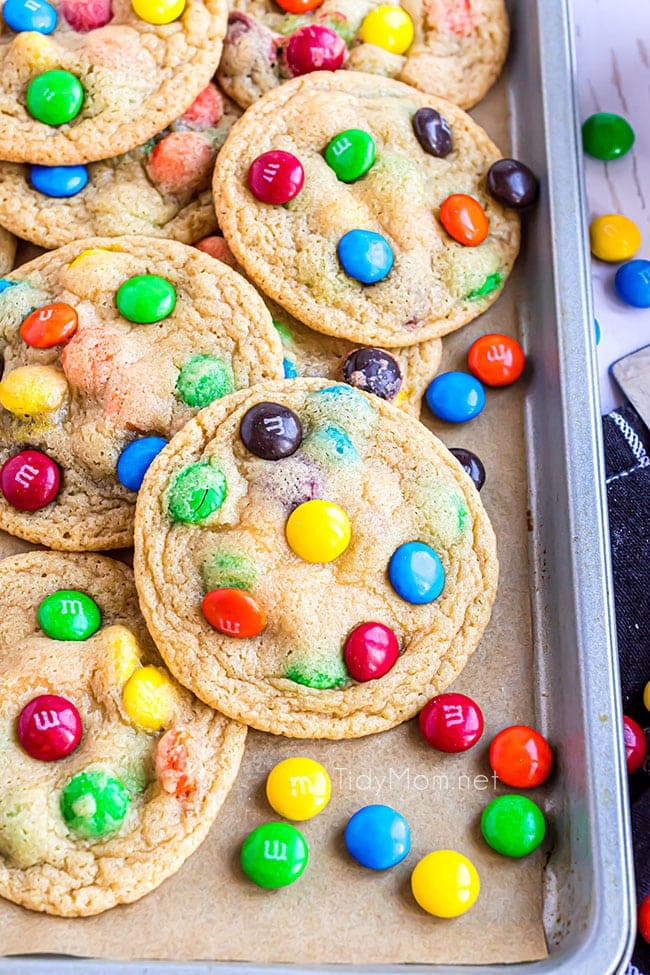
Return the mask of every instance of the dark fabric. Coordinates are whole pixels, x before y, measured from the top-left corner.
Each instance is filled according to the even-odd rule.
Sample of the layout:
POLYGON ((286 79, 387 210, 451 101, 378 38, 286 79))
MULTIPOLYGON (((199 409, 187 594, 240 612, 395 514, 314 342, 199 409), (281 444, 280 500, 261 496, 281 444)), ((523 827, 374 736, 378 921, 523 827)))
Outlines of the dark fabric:
MULTIPOLYGON (((617 410, 603 418, 609 515, 617 630, 624 710, 650 734, 650 715, 643 703, 643 690, 650 677, 650 438, 644 425, 634 410, 626 406, 617 410)), ((650 891, 650 762, 646 761, 644 768, 629 778, 637 894, 639 903, 650 891)), ((650 975, 650 946, 638 937, 632 962, 643 975, 650 975)))

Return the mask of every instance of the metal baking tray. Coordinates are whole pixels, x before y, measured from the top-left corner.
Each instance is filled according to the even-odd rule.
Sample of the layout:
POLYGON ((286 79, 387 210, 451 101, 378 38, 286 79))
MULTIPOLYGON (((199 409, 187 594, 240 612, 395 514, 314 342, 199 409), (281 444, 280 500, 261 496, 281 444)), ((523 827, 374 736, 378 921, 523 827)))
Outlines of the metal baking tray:
MULTIPOLYGON (((611 975, 624 969, 633 941, 633 888, 610 567, 579 131, 574 98, 574 61, 569 0, 515 0, 509 5, 513 31, 509 69, 512 150, 514 156, 521 154, 542 177, 541 203, 527 221, 526 241, 520 258, 525 286, 519 309, 522 341, 534 365, 525 404, 529 485, 530 533, 530 587, 533 616, 537 686, 536 705, 538 726, 559 746, 556 779, 546 807, 559 828, 544 874, 545 927, 550 957, 540 962, 508 965, 508 975, 611 975)), ((296 966, 262 967, 239 963, 104 962, 56 956, 7 957, 0 966, 2 975, 191 975, 233 971, 246 975, 295 975, 296 966)), ((382 974, 434 971, 440 975, 486 975, 504 971, 503 966, 394 966, 381 966, 382 974)), ((307 970, 341 972, 341 966, 307 970)), ((368 966, 358 966, 356 972, 372 971, 368 966)))

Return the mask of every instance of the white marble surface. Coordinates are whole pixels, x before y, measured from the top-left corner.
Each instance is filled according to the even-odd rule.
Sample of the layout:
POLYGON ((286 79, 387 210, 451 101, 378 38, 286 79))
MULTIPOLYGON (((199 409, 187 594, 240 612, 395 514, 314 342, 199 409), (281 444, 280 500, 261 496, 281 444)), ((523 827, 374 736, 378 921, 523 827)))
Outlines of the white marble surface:
MULTIPOLYGON (((589 219, 605 213, 620 213, 634 220, 640 228, 644 242, 636 257, 650 259, 650 0, 572 0, 576 39, 579 111, 581 120, 598 111, 614 112, 627 118, 636 133, 636 141, 631 151, 622 159, 607 163, 585 156, 585 166, 589 219)), ((592 260, 594 304, 602 335, 598 351, 602 407, 604 413, 620 403, 620 395, 611 382, 607 371, 610 363, 625 354, 650 343, 650 309, 636 309, 621 303, 613 290, 613 279, 618 266, 592 260)))

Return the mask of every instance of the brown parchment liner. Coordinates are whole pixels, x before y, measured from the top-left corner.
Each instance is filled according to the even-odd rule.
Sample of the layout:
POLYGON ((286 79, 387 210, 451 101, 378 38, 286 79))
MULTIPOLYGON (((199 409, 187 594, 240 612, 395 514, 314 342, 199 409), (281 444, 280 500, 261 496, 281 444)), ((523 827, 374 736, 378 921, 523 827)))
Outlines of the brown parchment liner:
MULTIPOLYGON (((0 899, 0 954, 57 953, 112 959, 149 959, 358 964, 403 963, 496 963, 538 959, 547 956, 542 919, 542 850, 519 862, 498 856, 480 840, 480 811, 495 794, 510 791, 494 784, 487 760, 488 743, 499 729, 513 723, 534 723, 532 654, 527 559, 526 479, 523 436, 524 379, 511 388, 489 391, 485 412, 469 424, 456 426, 433 422, 425 406, 422 419, 449 445, 472 448, 485 463, 488 478, 481 494, 496 531, 501 572, 494 614, 479 647, 453 688, 473 696, 482 706, 487 726, 481 742, 470 752, 455 756, 436 753, 422 741, 415 721, 383 734, 350 742, 296 742, 251 731, 238 778, 205 843, 170 880, 134 905, 119 907, 95 918, 69 920, 34 914, 0 899), (330 805, 315 819, 298 825, 309 843, 310 861, 302 879, 277 893, 259 890, 243 878, 237 857, 242 840, 253 827, 275 817, 264 797, 265 776, 277 761, 296 754, 316 758, 330 771, 333 789, 330 805), (473 859, 481 878, 481 896, 468 914, 450 921, 436 919, 419 910, 410 893, 410 873, 420 857, 438 848, 456 848, 473 859), (390 804, 407 816, 413 835, 409 857, 390 872, 376 873, 359 867, 346 854, 342 834, 349 815, 372 801, 390 804)), ((465 352, 475 337, 491 330, 516 334, 516 295, 525 283, 516 271, 497 303, 478 320, 445 339, 442 369, 465 368, 465 352)), ((503 79, 473 114, 506 154, 509 145, 505 83, 503 79)), ((28 544, 0 534, 0 557, 31 548, 28 544)), ((544 788, 529 794, 544 804, 544 788)), ((553 843, 552 821, 546 847, 553 843)))

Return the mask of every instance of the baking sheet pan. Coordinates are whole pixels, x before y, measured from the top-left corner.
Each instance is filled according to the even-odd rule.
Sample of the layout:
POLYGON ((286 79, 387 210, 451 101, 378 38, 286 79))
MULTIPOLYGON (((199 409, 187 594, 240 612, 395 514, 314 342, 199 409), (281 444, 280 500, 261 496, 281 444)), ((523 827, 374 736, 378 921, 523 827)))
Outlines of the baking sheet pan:
MULTIPOLYGON (((506 112, 505 80, 473 114, 504 148, 509 126, 515 152, 543 176, 541 205, 527 220, 527 239, 516 275, 492 311, 445 343, 445 366, 457 367, 474 336, 490 330, 519 330, 534 369, 525 384, 490 395, 485 414, 465 428, 437 427, 448 445, 475 448, 489 469, 484 497, 498 536, 503 570, 494 618, 476 654, 455 686, 477 697, 487 714, 486 743, 498 728, 515 721, 536 721, 554 743, 558 760, 553 783, 539 792, 552 824, 546 851, 521 863, 502 860, 480 846, 476 830, 478 813, 494 792, 482 746, 465 756, 438 757, 420 742, 414 725, 355 743, 295 743, 252 733, 242 773, 206 844, 170 882, 138 904, 79 922, 32 916, 10 905, 0 904, 0 943, 7 954, 29 950, 139 958, 244 959, 249 961, 362 963, 374 970, 399 971, 399 963, 438 962, 437 972, 491 972, 495 963, 510 960, 512 973, 559 971, 604 975, 619 968, 631 943, 631 897, 619 707, 608 573, 598 414, 576 124, 572 100, 572 58, 565 0, 521 0, 511 6, 513 41, 508 73, 511 117, 506 112), (264 776, 276 760, 291 754, 307 754, 322 760, 332 774, 335 794, 328 811, 305 826, 313 862, 299 884, 270 896, 243 885, 235 862, 239 843, 248 830, 270 815, 263 801, 264 776), (417 911, 408 894, 408 876, 419 855, 444 845, 461 849, 476 861, 483 883, 483 894, 469 915, 452 922, 438 922, 417 911), (386 801, 405 811, 414 829, 414 850, 401 868, 379 877, 365 875, 342 855, 341 830, 350 812, 369 801, 386 801), (469 968, 448 967, 454 962, 474 963, 469 968)), ((16 958, 3 961, 3 973, 124 972, 195 973, 220 970, 219 964, 116 963, 16 958)))

